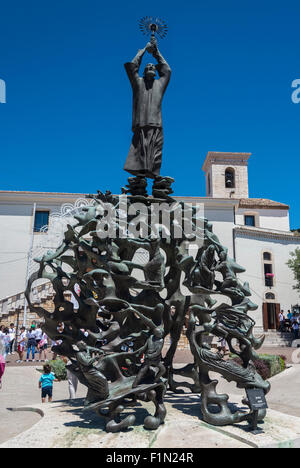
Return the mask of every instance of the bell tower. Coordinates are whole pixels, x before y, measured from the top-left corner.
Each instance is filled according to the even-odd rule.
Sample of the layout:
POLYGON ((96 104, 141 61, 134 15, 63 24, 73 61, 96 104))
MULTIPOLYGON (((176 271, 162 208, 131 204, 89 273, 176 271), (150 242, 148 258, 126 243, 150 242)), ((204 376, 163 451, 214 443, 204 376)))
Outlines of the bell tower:
POLYGON ((202 168, 205 173, 206 183, 206 196, 213 198, 249 198, 248 183, 248 160, 252 153, 240 153, 218 152, 208 152, 202 168))

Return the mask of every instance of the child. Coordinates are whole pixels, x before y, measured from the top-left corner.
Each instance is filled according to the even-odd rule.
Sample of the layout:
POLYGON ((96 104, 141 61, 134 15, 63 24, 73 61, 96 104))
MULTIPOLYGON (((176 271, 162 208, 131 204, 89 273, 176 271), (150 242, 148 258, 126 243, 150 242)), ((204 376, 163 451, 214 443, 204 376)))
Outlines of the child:
POLYGON ((21 363, 23 360, 23 356, 25 348, 26 340, 26 332, 25 327, 22 327, 20 331, 20 335, 19 335, 17 340, 18 344, 18 349, 19 359, 17 362, 17 363, 21 363))
POLYGON ((48 395, 48 402, 52 402, 53 386, 53 381, 58 381, 55 377, 53 373, 51 371, 51 367, 49 364, 45 364, 43 368, 44 372, 39 381, 39 386, 42 390, 42 394, 41 395, 42 399, 42 403, 46 403, 46 398, 48 395))

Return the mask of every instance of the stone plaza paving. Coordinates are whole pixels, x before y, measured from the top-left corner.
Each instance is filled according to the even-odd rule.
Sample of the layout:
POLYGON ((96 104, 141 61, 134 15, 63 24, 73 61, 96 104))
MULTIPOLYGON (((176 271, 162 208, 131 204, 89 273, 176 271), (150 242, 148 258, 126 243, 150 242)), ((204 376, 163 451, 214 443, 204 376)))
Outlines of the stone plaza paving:
MULTIPOLYGON (((218 428, 210 426, 202 422, 198 395, 176 395, 168 392, 166 396, 166 405, 168 413, 165 424, 156 431, 147 431, 143 429, 142 423, 147 405, 143 404, 138 408, 137 423, 133 429, 116 434, 105 433, 103 419, 91 412, 82 412, 83 401, 86 391, 85 387, 79 385, 76 401, 68 402, 68 382, 58 382, 54 384, 54 403, 41 404, 38 382, 40 374, 37 369, 42 363, 35 363, 35 365, 8 365, 3 380, 3 387, 0 393, 0 417, 2 430, 0 434, 0 447, 98 447, 115 448, 119 447, 184 448, 200 448, 204 447, 219 448, 250 448, 258 446, 300 446, 300 401, 299 397, 300 375, 300 365, 294 365, 281 374, 271 379, 272 389, 268 397, 269 411, 263 427, 265 435, 253 436, 244 430, 246 426, 218 428), (28 411, 12 411, 8 408, 24 408, 28 411)), ((230 402, 239 405, 244 392, 220 378, 219 390, 230 394, 230 402)), ((153 413, 153 407, 150 403, 149 410, 153 413)))

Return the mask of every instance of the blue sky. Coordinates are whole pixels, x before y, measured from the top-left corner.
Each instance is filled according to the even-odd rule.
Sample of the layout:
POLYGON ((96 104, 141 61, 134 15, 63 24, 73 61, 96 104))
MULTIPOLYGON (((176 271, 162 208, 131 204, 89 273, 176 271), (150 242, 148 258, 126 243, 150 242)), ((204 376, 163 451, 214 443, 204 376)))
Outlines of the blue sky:
POLYGON ((175 195, 205 196, 205 188, 202 164, 208 151, 252 152, 249 164, 250 196, 285 202, 291 206, 291 227, 300 227, 299 180, 300 158, 300 104, 291 102, 292 81, 300 78, 299 55, 299 29, 300 3, 296 1, 261 1, 253 0, 161 1, 153 0, 148 7, 145 2, 116 0, 112 2, 67 0, 37 1, 11 0, 0 5, 0 76, 7 84, 7 104, 0 104, 0 128, 1 158, 0 189, 91 193, 98 189, 118 192, 128 179, 123 167, 131 141, 131 89, 123 67, 147 41, 138 29, 138 20, 144 15, 156 15, 165 19, 169 26, 168 36, 158 45, 172 67, 172 78, 163 102, 163 114, 165 139, 162 174, 175 177, 175 195))

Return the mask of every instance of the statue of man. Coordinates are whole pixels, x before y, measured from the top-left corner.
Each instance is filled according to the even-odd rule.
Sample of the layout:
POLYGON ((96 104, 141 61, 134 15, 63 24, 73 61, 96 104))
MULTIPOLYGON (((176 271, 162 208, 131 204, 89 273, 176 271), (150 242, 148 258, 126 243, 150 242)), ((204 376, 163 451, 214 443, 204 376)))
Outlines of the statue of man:
POLYGON ((102 358, 98 356, 104 354, 104 352, 97 348, 89 347, 85 342, 81 341, 76 343, 79 351, 76 354, 77 362, 81 371, 87 382, 88 386, 88 393, 85 402, 85 406, 95 401, 104 400, 108 397, 109 393, 109 387, 108 382, 106 378, 100 371, 100 370, 94 367, 94 363, 99 361, 102 358), (92 353, 96 353, 98 355, 96 357, 92 357, 92 353))
POLYGON ((154 178, 159 177, 162 158, 163 134, 161 108, 162 99, 169 82, 171 74, 171 70, 168 64, 159 51, 155 42, 148 43, 145 48, 139 51, 134 59, 130 62, 125 64, 125 68, 132 86, 133 92, 133 110, 132 129, 134 133, 129 153, 124 168, 128 172, 136 176, 154 178), (147 50, 158 61, 157 65, 150 63, 145 66, 143 77, 138 76, 142 58, 147 50), (156 80, 156 70, 160 78, 156 80))

